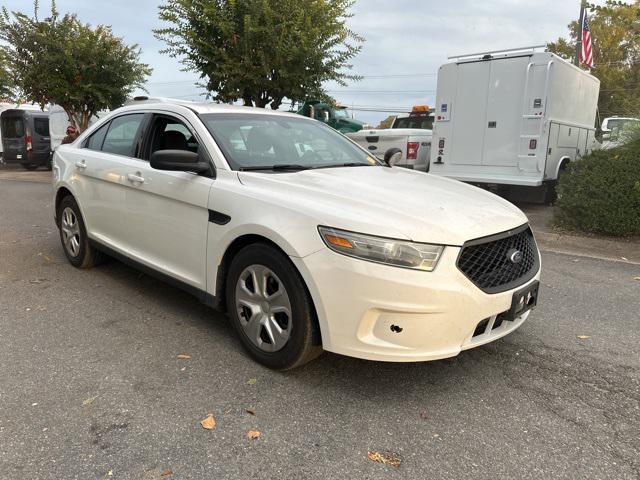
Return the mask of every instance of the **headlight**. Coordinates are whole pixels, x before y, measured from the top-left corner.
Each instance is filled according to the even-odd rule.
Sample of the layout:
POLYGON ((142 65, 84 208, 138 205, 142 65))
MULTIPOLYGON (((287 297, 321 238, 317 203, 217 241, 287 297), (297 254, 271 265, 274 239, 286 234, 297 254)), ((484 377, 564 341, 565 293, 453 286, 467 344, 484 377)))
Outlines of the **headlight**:
POLYGON ((445 246, 411 242, 348 232, 327 227, 319 227, 320 234, 326 245, 333 251, 349 256, 373 262, 411 269, 433 272, 445 246))

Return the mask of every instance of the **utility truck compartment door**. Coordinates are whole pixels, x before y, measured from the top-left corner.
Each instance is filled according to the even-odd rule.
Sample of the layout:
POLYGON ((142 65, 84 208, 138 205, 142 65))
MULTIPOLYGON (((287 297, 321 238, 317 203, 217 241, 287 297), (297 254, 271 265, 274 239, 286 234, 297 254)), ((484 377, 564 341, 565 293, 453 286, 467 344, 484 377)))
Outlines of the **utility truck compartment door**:
POLYGON ((572 127, 565 125, 560 125, 558 143, 558 147, 565 148, 577 148, 578 146, 579 133, 580 129, 576 127, 572 127))
POLYGON ((486 111, 487 105, 487 88, 489 83, 491 71, 491 62, 458 63, 457 69, 456 104, 459 108, 451 113, 453 128, 451 149, 451 163, 463 165, 481 165, 485 131, 487 127, 486 111))

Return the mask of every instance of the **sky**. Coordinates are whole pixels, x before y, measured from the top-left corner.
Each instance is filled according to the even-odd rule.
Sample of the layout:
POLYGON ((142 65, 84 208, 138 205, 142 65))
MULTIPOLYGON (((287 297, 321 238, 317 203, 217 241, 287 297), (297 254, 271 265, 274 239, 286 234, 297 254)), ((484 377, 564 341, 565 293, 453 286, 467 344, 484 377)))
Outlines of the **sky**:
MULTIPOLYGON (((356 0, 348 26, 366 40, 361 53, 353 60, 353 73, 366 78, 347 87, 327 84, 328 92, 342 104, 352 107, 354 117, 374 125, 391 114, 385 111, 371 112, 357 109, 409 111, 412 105, 434 105, 438 67, 447 62, 447 56, 545 44, 567 34, 567 24, 579 16, 579 0, 454 0, 444 1, 422 0, 356 0)), ((154 38, 152 30, 162 25, 156 12, 161 0, 56 0, 60 13, 75 12, 84 23, 111 25, 114 32, 130 44, 138 44, 142 50, 142 60, 155 69, 146 86, 150 95, 199 100, 202 90, 196 87, 197 73, 183 71, 178 60, 160 53, 164 43, 154 38)), ((3 0, 2 4, 10 10, 24 10, 32 6, 28 0, 3 0)), ((50 8, 50 0, 40 0, 42 17, 50 8)))

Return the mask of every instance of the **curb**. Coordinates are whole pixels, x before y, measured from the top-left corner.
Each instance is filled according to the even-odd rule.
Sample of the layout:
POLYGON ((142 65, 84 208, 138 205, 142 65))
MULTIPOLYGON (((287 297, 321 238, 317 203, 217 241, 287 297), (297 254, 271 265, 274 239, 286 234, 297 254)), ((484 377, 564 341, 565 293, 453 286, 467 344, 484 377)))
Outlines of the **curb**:
POLYGON ((533 231, 540 250, 545 251, 619 262, 629 264, 640 265, 640 242, 595 238, 565 234, 551 233, 538 230, 534 228, 533 231))

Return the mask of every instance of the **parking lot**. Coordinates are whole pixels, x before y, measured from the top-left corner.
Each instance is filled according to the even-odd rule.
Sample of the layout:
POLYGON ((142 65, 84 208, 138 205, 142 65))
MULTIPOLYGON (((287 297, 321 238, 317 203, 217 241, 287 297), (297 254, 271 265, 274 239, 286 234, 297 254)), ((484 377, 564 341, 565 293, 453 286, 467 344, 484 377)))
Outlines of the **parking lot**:
POLYGON ((187 478, 381 478, 552 478, 631 479, 640 477, 640 265, 543 251, 543 273, 540 305, 523 327, 506 338, 448 360, 415 364, 390 364, 362 361, 330 354, 298 370, 280 374, 257 365, 244 354, 226 318, 200 304, 193 297, 114 261, 88 272, 72 268, 65 259, 53 221, 51 190, 45 171, 28 177, 5 174, 0 180, 0 448, 0 477, 15 479, 42 478, 72 479, 129 478, 134 479, 187 478), (399 468, 374 462, 366 458, 369 451, 390 452, 402 459, 399 468), (204 430, 199 421, 213 413, 217 423, 215 430, 204 430), (250 429, 262 433, 258 439, 246 438, 250 429))

